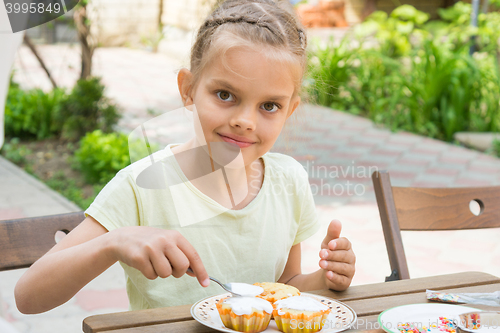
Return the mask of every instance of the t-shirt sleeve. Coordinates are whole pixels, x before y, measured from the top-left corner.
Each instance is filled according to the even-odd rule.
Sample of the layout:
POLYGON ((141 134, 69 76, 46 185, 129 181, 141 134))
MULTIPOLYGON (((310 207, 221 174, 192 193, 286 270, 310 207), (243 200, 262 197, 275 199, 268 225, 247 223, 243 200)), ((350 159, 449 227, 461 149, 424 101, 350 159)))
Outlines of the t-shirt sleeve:
POLYGON ((299 220, 299 224, 295 239, 294 238, 293 246, 305 240, 317 232, 320 227, 320 223, 311 189, 308 179, 308 173, 302 168, 297 174, 297 194, 296 196, 298 201, 297 206, 301 210, 298 212, 299 220))
POLYGON ((140 226, 141 217, 141 205, 138 193, 138 189, 127 169, 123 169, 105 186, 85 212, 86 216, 91 216, 109 231, 126 226, 140 226))

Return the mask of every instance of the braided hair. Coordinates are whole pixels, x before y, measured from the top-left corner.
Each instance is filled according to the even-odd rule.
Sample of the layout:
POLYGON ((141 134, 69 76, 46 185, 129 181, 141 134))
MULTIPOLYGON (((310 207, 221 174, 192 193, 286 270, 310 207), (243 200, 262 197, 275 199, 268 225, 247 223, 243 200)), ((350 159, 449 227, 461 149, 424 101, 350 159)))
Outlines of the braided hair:
POLYGON ((294 62, 299 64, 301 69, 300 78, 297 78, 296 91, 300 89, 300 82, 306 66, 306 51, 307 41, 304 29, 296 17, 288 1, 258 0, 227 0, 216 3, 215 8, 200 27, 191 51, 190 67, 196 82, 201 75, 202 70, 213 59, 224 54, 231 48, 235 46, 250 46, 257 47, 261 50, 269 50, 275 57, 294 62))

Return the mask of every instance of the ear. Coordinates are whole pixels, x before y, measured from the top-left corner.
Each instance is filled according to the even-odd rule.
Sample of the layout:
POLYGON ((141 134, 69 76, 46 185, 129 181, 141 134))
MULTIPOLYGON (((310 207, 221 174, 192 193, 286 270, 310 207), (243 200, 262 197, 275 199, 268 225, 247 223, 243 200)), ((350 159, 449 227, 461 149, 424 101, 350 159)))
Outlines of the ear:
POLYGON ((192 105, 194 102, 192 96, 192 86, 193 76, 191 72, 186 68, 182 68, 179 72, 177 78, 178 87, 184 106, 192 105))
POLYGON ((288 112, 287 119, 292 115, 300 104, 301 100, 301 98, 300 96, 296 96, 294 97, 293 97, 290 103, 289 111, 288 112))

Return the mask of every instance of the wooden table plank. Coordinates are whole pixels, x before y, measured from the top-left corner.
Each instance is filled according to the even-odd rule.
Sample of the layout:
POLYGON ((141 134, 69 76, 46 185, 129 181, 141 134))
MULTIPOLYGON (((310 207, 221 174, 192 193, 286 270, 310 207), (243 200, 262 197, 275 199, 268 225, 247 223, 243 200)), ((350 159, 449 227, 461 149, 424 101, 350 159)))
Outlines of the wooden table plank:
POLYGON ((191 305, 183 305, 183 306, 159 308, 146 310, 132 311, 122 312, 91 316, 84 319, 83 324, 83 331, 86 333, 92 333, 120 329, 130 327, 141 327, 165 323, 186 321, 193 319, 190 313, 191 305))
POLYGON ((343 302, 352 300, 372 298, 384 296, 405 294, 421 292, 427 289, 436 290, 443 290, 451 287, 456 288, 479 285, 483 285, 498 282, 500 282, 500 278, 494 276, 486 273, 478 272, 466 272, 436 276, 395 281, 383 283, 361 285, 349 287, 346 291, 338 292, 326 290, 315 291, 311 292, 319 295, 336 299, 343 302))
POLYGON ((352 329, 347 332, 351 333, 359 333, 364 332, 377 333, 381 333, 385 332, 383 330, 379 328, 378 321, 378 314, 374 315, 362 317, 358 317, 358 320, 354 324, 352 329))
MULTIPOLYGON (((500 279, 489 274, 477 272, 467 272, 440 276, 350 287, 346 292, 336 292, 328 290, 314 291, 313 293, 337 299, 347 304, 353 308, 361 319, 366 317, 367 323, 374 323, 379 313, 386 309, 400 305, 427 302, 424 294, 425 289, 444 290, 453 289, 454 292, 488 292, 500 290, 500 279)), ((180 328, 185 333, 216 332, 209 329, 193 320, 190 313, 191 304, 175 307, 161 308, 129 312, 123 312, 87 317, 83 323, 83 331, 87 333, 110 332, 131 333, 147 332, 152 329, 156 332, 173 332, 180 328)))
POLYGON ((141 327, 128 328, 108 331, 104 331, 107 333, 161 333, 165 332, 172 333, 213 333, 218 331, 205 326, 194 320, 189 320, 191 321, 186 321, 171 323, 160 324, 141 327))
MULTIPOLYGON (((380 314, 384 310, 397 306, 409 304, 423 303, 427 303, 425 292, 421 292, 419 293, 412 293, 408 294, 374 298, 363 300, 346 301, 345 303, 351 307, 358 315, 360 317, 380 314)), ((485 285, 454 289, 446 289, 455 292, 493 292, 500 289, 500 283, 485 285)))

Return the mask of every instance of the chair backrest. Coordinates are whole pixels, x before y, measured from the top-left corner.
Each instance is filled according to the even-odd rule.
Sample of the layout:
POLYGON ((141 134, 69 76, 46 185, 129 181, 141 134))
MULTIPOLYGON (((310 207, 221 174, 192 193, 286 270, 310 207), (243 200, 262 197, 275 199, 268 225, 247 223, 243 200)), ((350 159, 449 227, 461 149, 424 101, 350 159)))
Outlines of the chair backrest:
POLYGON ((62 231, 67 234, 85 219, 84 211, 79 212, 39 217, 8 220, 0 221, 0 271, 9 270, 28 267, 52 248, 56 244, 55 235, 57 231, 62 231))
POLYGON ((400 230, 451 230, 474 229, 500 227, 500 186, 492 187, 425 188, 395 187, 391 185, 388 171, 375 171, 372 175, 373 182, 392 273, 385 281, 389 281, 410 278, 400 230), (470 201, 476 201, 480 208, 478 215, 473 214, 470 208, 470 201))

